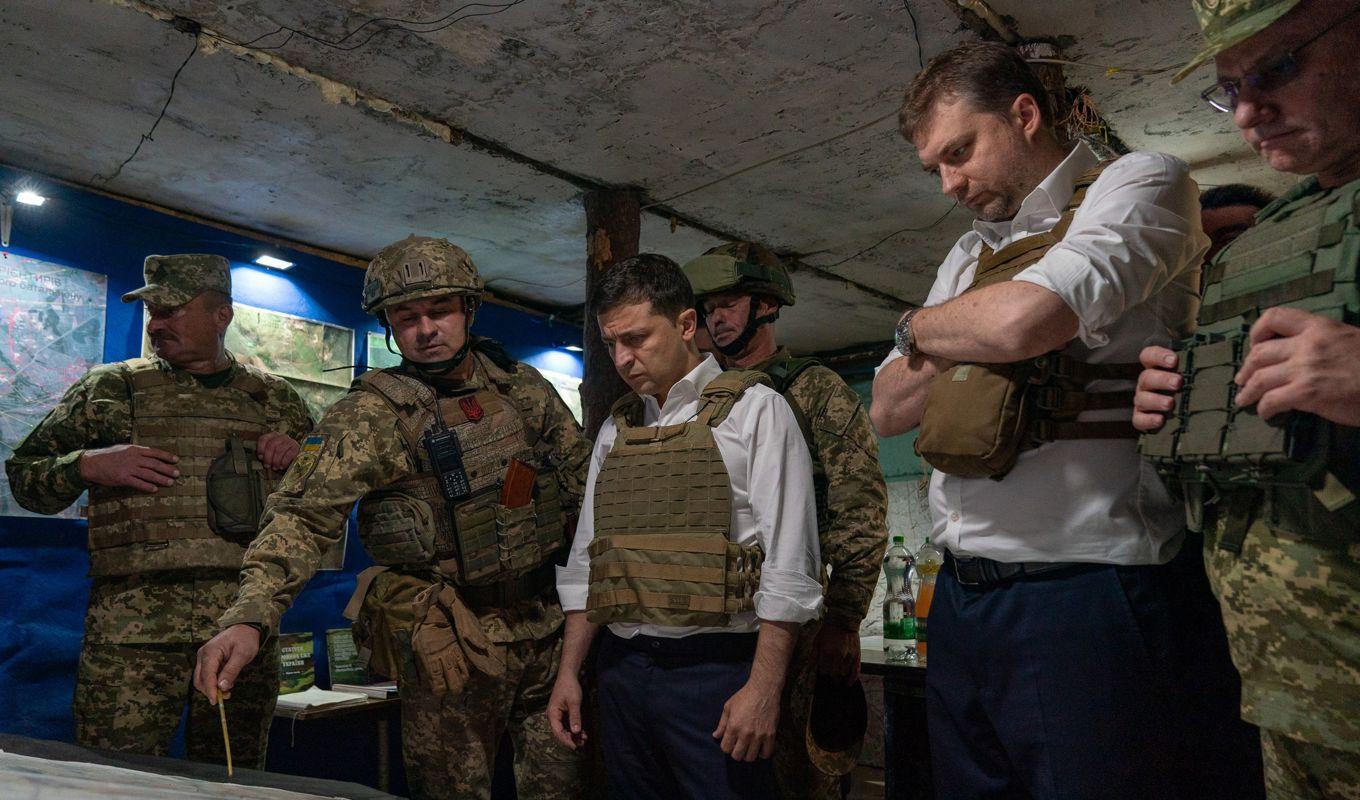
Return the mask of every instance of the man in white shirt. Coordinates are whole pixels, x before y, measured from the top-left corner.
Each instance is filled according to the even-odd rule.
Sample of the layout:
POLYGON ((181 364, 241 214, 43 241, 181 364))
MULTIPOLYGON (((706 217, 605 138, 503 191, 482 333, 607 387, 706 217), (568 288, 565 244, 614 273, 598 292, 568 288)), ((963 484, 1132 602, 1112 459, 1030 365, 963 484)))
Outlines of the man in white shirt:
MULTIPOLYGON (((1063 143, 1055 132, 1045 89, 1020 56, 1001 44, 972 44, 939 55, 913 80, 901 112, 902 131, 945 191, 979 218, 944 260, 924 308, 908 310, 898 325, 897 347, 882 364, 874 382, 871 418, 881 436, 922 428, 916 445, 936 467, 930 486, 934 541, 947 550, 931 610, 928 703, 935 782, 943 797, 1175 797, 1188 777, 1211 774, 1202 763, 1219 764, 1231 782, 1222 745, 1205 729, 1233 723, 1226 698, 1221 714, 1179 714, 1187 671, 1200 680, 1221 680, 1229 668, 1222 631, 1203 630, 1213 604, 1201 571, 1177 556, 1183 539, 1181 511, 1136 453, 1129 391, 1140 347, 1184 335, 1194 325, 1200 260, 1209 242, 1201 231, 1197 192, 1184 162, 1156 153, 1133 153, 1102 166, 1087 145, 1063 143), (1025 397, 1008 423, 983 401, 997 385, 1025 397), (1010 431, 979 446, 973 432, 1010 431)), ((1198 796, 1252 796, 1194 782, 1198 796)))
POLYGON ((701 357, 694 340, 698 322, 691 286, 679 266, 665 257, 645 254, 613 266, 593 293, 591 304, 616 367, 633 391, 618 402, 595 442, 580 519, 567 564, 558 570, 558 592, 568 616, 562 658, 548 710, 555 738, 569 749, 584 745, 579 670, 600 624, 609 625, 600 644, 597 668, 602 744, 611 795, 622 798, 773 798, 774 784, 770 761, 786 669, 800 625, 819 616, 822 593, 810 456, 793 412, 759 373, 724 372, 712 357, 701 357))

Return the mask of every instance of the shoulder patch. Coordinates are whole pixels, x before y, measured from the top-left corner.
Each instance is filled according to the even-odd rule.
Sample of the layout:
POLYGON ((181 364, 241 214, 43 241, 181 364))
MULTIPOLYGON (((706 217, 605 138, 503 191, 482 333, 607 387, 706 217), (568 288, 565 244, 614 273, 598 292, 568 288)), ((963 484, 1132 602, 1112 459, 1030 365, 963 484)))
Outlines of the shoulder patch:
POLYGON ((326 434, 310 434, 304 439, 299 453, 285 475, 283 480, 279 487, 279 491, 298 492, 305 488, 306 482, 316 467, 327 438, 326 434))

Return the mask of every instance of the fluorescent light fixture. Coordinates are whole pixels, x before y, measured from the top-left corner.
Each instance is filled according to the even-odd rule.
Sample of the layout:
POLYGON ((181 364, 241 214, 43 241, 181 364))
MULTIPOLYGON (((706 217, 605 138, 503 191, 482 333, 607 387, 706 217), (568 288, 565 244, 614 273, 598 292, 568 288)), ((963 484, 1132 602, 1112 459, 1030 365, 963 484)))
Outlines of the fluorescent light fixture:
POLYGON ((581 346, 573 344, 568 344, 563 347, 564 350, 577 353, 583 352, 583 348, 581 346))
POLYGON ((255 259, 255 263, 267 267, 275 269, 284 270, 288 269, 294 266, 294 262, 287 261, 270 255, 261 255, 255 259))
POLYGON ((16 201, 23 204, 35 206, 41 206, 47 201, 45 197, 35 192, 25 190, 18 193, 15 198, 16 201))

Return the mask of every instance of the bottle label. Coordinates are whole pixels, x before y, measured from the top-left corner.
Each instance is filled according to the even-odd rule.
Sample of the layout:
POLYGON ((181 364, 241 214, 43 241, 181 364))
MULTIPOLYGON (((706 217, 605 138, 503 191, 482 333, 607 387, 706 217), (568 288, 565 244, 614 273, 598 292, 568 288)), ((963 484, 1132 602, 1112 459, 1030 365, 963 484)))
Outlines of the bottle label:
POLYGON ((897 621, 884 621, 884 640, 908 640, 917 638, 917 623, 915 618, 909 616, 897 621))
POLYGON ((915 637, 920 644, 928 641, 927 625, 928 617, 915 618, 915 637))

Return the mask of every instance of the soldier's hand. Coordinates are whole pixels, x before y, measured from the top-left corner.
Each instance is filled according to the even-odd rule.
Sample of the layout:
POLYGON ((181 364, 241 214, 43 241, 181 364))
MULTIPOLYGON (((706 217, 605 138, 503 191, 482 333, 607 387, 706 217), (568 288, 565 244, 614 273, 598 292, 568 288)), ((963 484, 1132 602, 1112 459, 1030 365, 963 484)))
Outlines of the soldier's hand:
POLYGON ((824 622, 818 632, 813 644, 813 656, 816 664, 817 672, 841 681, 848 685, 858 679, 860 672, 860 642, 858 631, 852 631, 831 622, 824 622))
POLYGON ((584 731, 581 719, 582 692, 579 681, 575 676, 566 675, 559 672, 548 705, 547 711, 553 736, 561 745, 575 751, 586 743, 587 736, 584 731))
POLYGON ((729 698, 724 705, 719 725, 711 736, 720 740, 721 749, 734 760, 750 762, 773 755, 775 731, 779 717, 779 691, 757 686, 749 682, 743 688, 729 698))
POLYGON ((300 444, 284 433, 276 432, 267 432, 259 437, 256 443, 257 458, 263 465, 272 470, 280 472, 286 471, 300 451, 300 444))
POLYGON ((1239 407, 1256 403, 1257 414, 1264 420, 1290 410, 1311 412, 1340 425, 1360 426, 1360 328, 1297 309, 1278 307, 1266 310, 1252 327, 1250 333, 1250 350, 1235 380, 1239 387, 1235 400, 1239 407))
POLYGON ((251 625, 239 624, 230 627, 215 636, 199 649, 193 677, 193 686, 208 698, 209 703, 215 705, 219 693, 226 695, 231 690, 241 670, 255 658, 260 648, 260 631, 251 625))
POLYGON ((1144 368, 1138 379, 1134 399, 1134 411, 1131 423, 1140 431, 1154 431, 1162 427, 1174 406, 1174 393, 1183 387, 1183 377, 1176 371, 1179 359, 1177 353, 1165 347, 1150 346, 1143 349, 1140 354, 1140 362, 1144 368))
POLYGON ((126 487, 149 493, 156 493, 160 487, 171 486, 181 473, 175 465, 179 457, 169 452, 134 444, 120 444, 105 448, 86 450, 81 455, 78 461, 79 474, 87 483, 108 487, 126 487))

